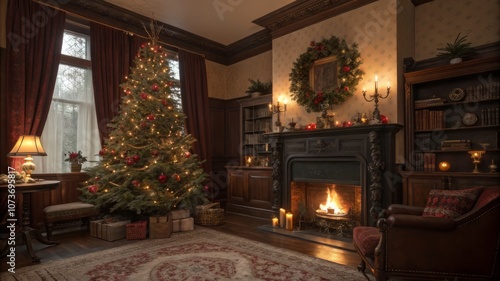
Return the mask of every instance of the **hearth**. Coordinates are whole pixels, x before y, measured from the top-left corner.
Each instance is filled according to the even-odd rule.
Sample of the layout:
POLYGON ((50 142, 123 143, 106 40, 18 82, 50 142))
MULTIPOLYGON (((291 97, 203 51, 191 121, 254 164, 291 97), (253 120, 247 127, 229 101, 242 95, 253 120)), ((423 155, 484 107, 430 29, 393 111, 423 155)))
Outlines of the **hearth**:
POLYGON ((343 237, 352 237, 352 231, 355 226, 361 224, 360 220, 361 208, 361 185, 355 185, 338 183, 312 182, 299 182, 295 181, 291 183, 291 213, 297 218, 298 228, 301 230, 313 230, 332 235, 343 237))
MULTIPOLYGON (((396 124, 386 124, 321 130, 272 133, 266 135, 271 143, 273 166, 273 190, 275 199, 273 208, 277 211, 282 207, 293 214, 294 226, 298 228, 299 222, 324 221, 352 226, 359 225, 374 225, 382 209, 394 202, 401 202, 400 182, 397 176, 397 171, 395 161, 395 135, 403 126, 396 124), (320 204, 326 204, 327 192, 332 197, 337 195, 340 206, 338 211, 334 210, 318 211, 320 204)), ((342 229, 343 235, 349 234, 342 229)), ((345 226, 345 231, 351 231, 345 226)))

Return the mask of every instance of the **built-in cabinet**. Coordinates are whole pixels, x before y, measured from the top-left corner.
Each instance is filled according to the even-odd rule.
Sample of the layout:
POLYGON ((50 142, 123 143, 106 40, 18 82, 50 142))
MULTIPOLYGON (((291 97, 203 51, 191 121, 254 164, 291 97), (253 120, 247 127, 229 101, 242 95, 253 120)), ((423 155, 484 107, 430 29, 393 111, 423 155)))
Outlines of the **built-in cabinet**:
POLYGON ((270 166, 270 146, 264 134, 272 131, 272 114, 269 108, 269 104, 271 104, 272 99, 272 95, 264 95, 259 97, 240 100, 241 140, 241 161, 240 165, 251 166, 270 166))
POLYGON ((272 167, 251 167, 237 166, 235 167, 228 167, 228 201, 226 207, 226 211, 230 212, 239 213, 251 216, 265 218, 269 218, 274 212, 272 208, 274 201, 274 197, 272 187, 272 167))
POLYGON ((499 182, 498 170, 492 171, 492 163, 498 164, 500 160, 500 57, 488 57, 467 61, 457 64, 444 65, 405 73, 405 132, 406 164, 401 173, 403 177, 403 203, 413 205, 425 206, 425 199, 432 188, 454 189, 480 185, 491 185, 499 182), (474 150, 482 154, 476 170, 471 157, 474 150), (439 164, 447 161, 446 168, 439 164))

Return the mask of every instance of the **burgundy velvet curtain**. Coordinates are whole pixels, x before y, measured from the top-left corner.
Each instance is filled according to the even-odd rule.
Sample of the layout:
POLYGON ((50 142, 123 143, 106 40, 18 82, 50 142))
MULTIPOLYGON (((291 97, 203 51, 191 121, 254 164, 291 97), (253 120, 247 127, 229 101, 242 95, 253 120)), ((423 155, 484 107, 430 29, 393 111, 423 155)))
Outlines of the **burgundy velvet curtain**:
POLYGON ((7 44, 6 51, 6 97, 7 109, 6 120, 7 134, 6 149, 10 150, 14 145, 20 135, 26 134, 41 135, 43 130, 50 107, 59 65, 65 22, 65 13, 39 4, 30 0, 8 1, 6 21, 7 44))
POLYGON ((120 88, 120 84, 124 82, 126 77, 130 72, 130 68, 133 64, 134 58, 137 54, 144 39, 137 36, 131 36, 123 31, 114 29, 97 23, 91 23, 90 28, 90 32, 92 40, 91 46, 92 72, 95 105, 101 143, 103 145, 109 134, 110 130, 107 125, 118 113, 123 93, 123 89, 120 88))
POLYGON ((205 160, 203 167, 206 173, 210 174, 212 169, 211 164, 211 155, 210 151, 211 147, 210 126, 210 121, 207 80, 205 60, 202 56, 179 49, 179 64, 183 110, 186 115, 186 131, 198 140, 193 145, 193 152, 199 155, 200 160, 205 160))
MULTIPOLYGON (((26 134, 41 135, 45 124, 50 107, 59 65, 65 22, 65 14, 60 11, 41 5, 30 0, 12 0, 7 3, 6 26, 7 40, 5 66, 5 99, 6 105, 5 120, 2 120, 2 126, 5 126, 5 146, 0 157, 2 164, 2 173, 7 173, 7 165, 15 168, 22 163, 22 158, 7 158, 6 154, 14 145, 20 135, 26 134)), ((0 224, 5 226, 7 215, 7 199, 4 193, 0 197, 0 224)), ((22 206, 18 202, 18 207, 22 206)))

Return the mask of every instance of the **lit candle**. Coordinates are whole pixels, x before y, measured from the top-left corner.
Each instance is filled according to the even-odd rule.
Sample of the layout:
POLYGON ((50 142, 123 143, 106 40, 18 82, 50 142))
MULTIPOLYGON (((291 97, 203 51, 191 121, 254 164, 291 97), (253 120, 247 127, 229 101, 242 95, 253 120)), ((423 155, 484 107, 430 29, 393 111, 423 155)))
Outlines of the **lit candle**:
POLYGON ((273 217, 272 220, 272 227, 278 227, 279 223, 278 224, 278 219, 277 217, 273 217))
POLYGON ((250 156, 247 158, 247 166, 251 166, 251 164, 252 160, 250 156))
POLYGON ((379 76, 375 75, 375 91, 377 91, 378 87, 378 77, 379 76))
POLYGON ((269 106, 269 111, 272 112, 272 105, 270 102, 268 106, 269 106))
POLYGON ((450 164, 448 162, 444 161, 439 163, 439 167, 440 171, 448 171, 450 168, 450 164))
POLYGON ((286 216, 286 230, 293 230, 293 215, 291 213, 287 213, 286 216))
POLYGON ((391 82, 387 82, 387 89, 390 89, 391 88, 390 83, 391 82))
POLYGON ((284 99, 284 111, 286 111, 287 103, 287 99, 284 99))
POLYGON ((285 227, 285 216, 286 210, 282 208, 280 208, 280 215, 279 219, 280 227, 285 227))
POLYGON ((363 87, 363 92, 366 92, 366 87, 363 87))

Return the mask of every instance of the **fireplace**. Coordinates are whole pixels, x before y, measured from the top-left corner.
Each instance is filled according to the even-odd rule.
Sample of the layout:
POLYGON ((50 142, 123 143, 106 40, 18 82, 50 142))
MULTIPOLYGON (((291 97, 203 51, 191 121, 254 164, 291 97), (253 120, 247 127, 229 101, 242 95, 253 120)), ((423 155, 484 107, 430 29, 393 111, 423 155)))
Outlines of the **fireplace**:
POLYGON ((341 225, 374 225, 381 211, 392 203, 401 202, 400 184, 395 163, 395 133, 400 130, 401 126, 397 124, 387 124, 319 130, 275 133, 267 134, 271 143, 273 163, 273 190, 275 199, 273 209, 278 210, 283 208, 292 213, 295 227, 301 222, 321 219, 341 225), (324 211, 319 211, 320 205, 327 203, 328 195, 336 200, 337 207, 328 208, 324 211))

